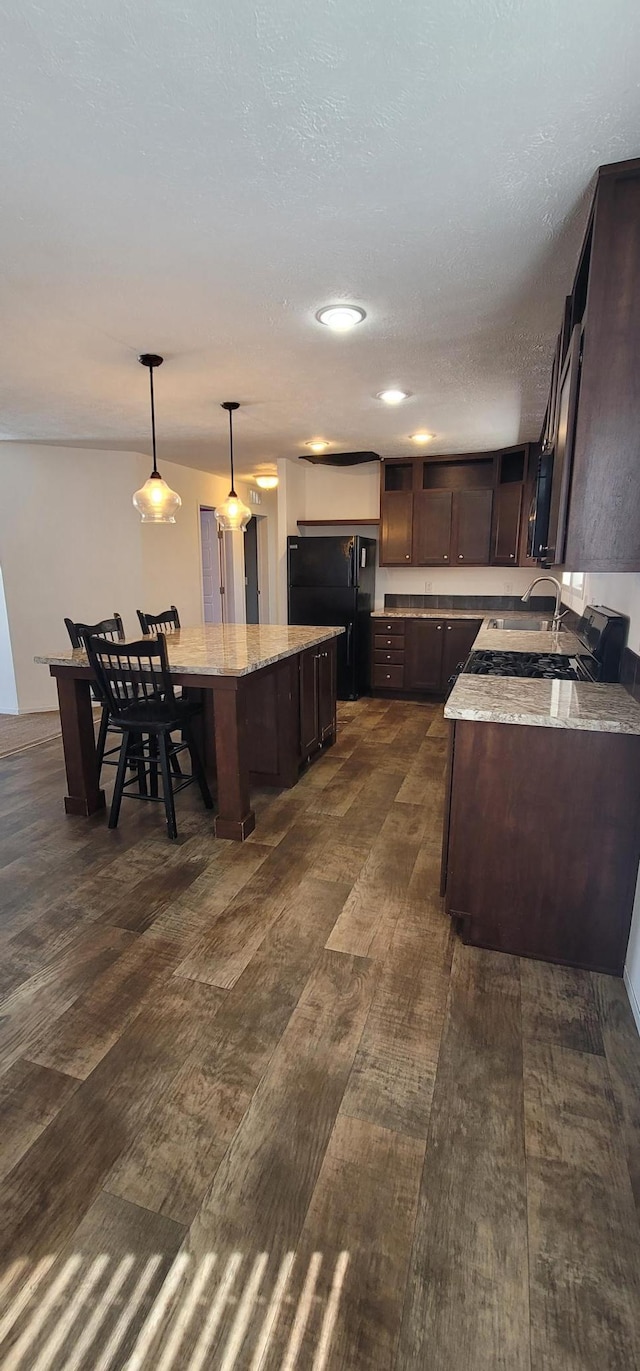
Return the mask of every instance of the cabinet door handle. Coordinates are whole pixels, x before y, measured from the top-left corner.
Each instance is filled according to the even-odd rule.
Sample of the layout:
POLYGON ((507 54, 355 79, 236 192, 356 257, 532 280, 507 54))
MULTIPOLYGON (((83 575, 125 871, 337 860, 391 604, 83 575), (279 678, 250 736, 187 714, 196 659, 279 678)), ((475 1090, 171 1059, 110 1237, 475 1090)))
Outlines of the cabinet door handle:
POLYGON ((441 631, 442 627, 443 626, 439 624, 436 626, 437 630, 437 631, 441 631))
POLYGON ((446 553, 443 557, 443 560, 448 560, 448 556, 446 553))
POLYGON ((410 558, 410 554, 406 553, 408 554, 405 554, 405 559, 409 560, 410 558))
POLYGON ((464 555, 462 554, 458 554, 459 559, 462 560, 464 559, 464 555))
POLYGON ((451 631, 452 625, 446 625, 447 631, 451 631))
POLYGON ((509 553, 510 559, 514 559, 515 554, 512 552, 510 555, 509 553))

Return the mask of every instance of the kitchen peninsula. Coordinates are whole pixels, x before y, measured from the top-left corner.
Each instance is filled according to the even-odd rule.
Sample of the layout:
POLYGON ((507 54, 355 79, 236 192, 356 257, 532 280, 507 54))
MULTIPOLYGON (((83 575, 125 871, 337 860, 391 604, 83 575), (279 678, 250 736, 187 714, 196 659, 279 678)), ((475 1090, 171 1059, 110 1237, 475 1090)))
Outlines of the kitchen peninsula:
MULTIPOLYGON (((301 766, 336 739, 336 642, 343 628, 229 625, 186 627, 166 637, 170 670, 176 685, 203 692, 203 750, 207 772, 215 783, 217 798, 214 826, 217 837, 243 841, 255 828, 255 815, 250 802, 250 784, 283 787, 295 786, 301 766)), ((36 657, 36 661, 48 665, 58 690, 68 792, 64 800, 67 813, 88 816, 105 807, 105 799, 97 769, 91 690, 92 673, 83 650, 71 649, 36 657)))

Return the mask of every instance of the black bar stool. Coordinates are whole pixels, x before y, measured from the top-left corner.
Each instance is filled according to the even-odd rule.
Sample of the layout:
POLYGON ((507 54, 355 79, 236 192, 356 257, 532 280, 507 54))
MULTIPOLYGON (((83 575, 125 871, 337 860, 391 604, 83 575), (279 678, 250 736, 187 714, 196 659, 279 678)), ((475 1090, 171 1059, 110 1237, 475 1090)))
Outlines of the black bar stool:
MULTIPOLYGON (((99 776, 103 763, 116 766, 120 751, 121 731, 118 725, 109 721, 109 708, 98 681, 92 684, 92 693, 94 698, 101 706, 101 716, 96 748, 98 772, 99 776), (105 751, 108 731, 118 735, 118 745, 105 751)), ((112 641, 123 641, 125 637, 122 618, 116 611, 112 618, 103 620, 91 625, 65 618, 65 623, 73 649, 84 649, 86 635, 97 635, 112 641)))
POLYGON ((192 720, 201 710, 200 703, 176 698, 169 668, 165 636, 120 644, 90 634, 86 641, 88 657, 108 704, 110 722, 117 723, 123 735, 109 820, 109 828, 117 827, 122 796, 164 802, 169 838, 177 838, 174 795, 193 782, 197 782, 206 808, 213 809, 213 802, 193 733, 192 720), (187 749, 191 758, 192 774, 171 776, 171 762, 187 749), (135 763, 136 773, 127 779, 127 767, 135 763), (162 778, 162 798, 158 794, 158 775, 162 778), (170 734, 179 731, 182 736, 178 742, 170 734))
POLYGON ((178 610, 175 605, 171 605, 169 609, 155 615, 137 609, 137 613, 143 634, 147 635, 156 630, 166 633, 176 632, 181 628, 178 610))

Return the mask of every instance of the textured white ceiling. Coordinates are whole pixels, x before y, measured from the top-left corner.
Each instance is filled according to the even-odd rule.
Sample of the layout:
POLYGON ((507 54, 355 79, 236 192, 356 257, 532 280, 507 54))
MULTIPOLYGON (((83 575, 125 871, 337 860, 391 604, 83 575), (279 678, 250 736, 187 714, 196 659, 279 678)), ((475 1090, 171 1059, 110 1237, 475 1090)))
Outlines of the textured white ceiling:
POLYGON ((237 428, 238 453, 243 469, 301 452, 304 439, 323 434, 341 448, 374 448, 386 454, 407 450, 406 434, 422 426, 436 431, 438 450, 488 447, 538 435, 552 345, 583 226, 589 185, 597 164, 640 154, 640 6, 636 0, 234 0, 113 0, 95 5, 83 0, 4 0, 0 3, 1 201, 0 438, 148 449, 147 376, 135 361, 141 349, 163 352, 167 360, 156 381, 160 455, 216 469, 225 450, 226 416, 216 406, 226 397, 243 401, 237 428), (342 298, 365 305, 369 318, 349 336, 334 336, 313 321, 316 308, 342 298), (414 393, 409 404, 389 410, 373 397, 394 382, 414 393))

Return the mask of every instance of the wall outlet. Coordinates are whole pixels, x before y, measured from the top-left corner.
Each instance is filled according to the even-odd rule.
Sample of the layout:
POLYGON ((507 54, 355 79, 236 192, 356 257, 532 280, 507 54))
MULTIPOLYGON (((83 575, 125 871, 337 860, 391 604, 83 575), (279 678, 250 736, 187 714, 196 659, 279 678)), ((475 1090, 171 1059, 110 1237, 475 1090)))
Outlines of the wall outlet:
POLYGON ((425 593, 431 593, 433 584, 431 580, 425 580, 424 586, 425 588, 425 593))
POLYGON ((513 590, 513 583, 507 580, 503 582, 504 588, 504 593, 507 595, 512 594, 513 590))

